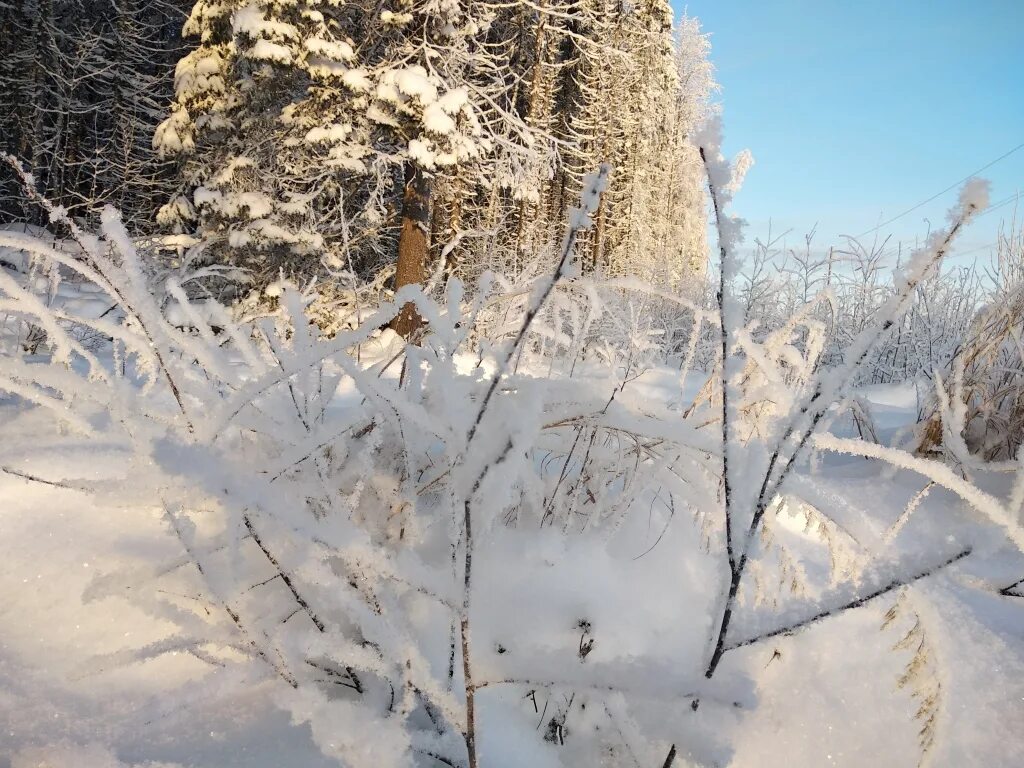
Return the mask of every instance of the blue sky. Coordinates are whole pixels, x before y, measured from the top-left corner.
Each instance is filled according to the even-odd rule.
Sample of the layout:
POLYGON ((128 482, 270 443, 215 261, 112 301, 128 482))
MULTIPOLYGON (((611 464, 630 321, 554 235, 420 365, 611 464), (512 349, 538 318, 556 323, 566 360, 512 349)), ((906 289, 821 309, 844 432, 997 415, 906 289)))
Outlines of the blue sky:
MULTIPOLYGON (((674 0, 677 8, 699 18, 711 41, 724 118, 726 154, 749 147, 757 161, 735 203, 735 211, 750 221, 746 240, 765 236, 771 218, 775 234, 791 228, 788 244, 801 245, 804 233, 818 222, 817 244, 826 248, 844 234, 858 235, 930 197, 1024 142, 1024 0, 884 0, 674 0)), ((937 227, 956 196, 954 189, 880 230, 909 245, 928 230, 927 217, 937 227)), ((1024 147, 980 174, 992 180, 992 201, 998 202, 1024 188, 1024 152, 1024 147)), ((959 249, 965 258, 986 257, 985 244, 995 241, 1000 219, 1014 211, 1012 203, 980 219, 964 236, 959 249)))

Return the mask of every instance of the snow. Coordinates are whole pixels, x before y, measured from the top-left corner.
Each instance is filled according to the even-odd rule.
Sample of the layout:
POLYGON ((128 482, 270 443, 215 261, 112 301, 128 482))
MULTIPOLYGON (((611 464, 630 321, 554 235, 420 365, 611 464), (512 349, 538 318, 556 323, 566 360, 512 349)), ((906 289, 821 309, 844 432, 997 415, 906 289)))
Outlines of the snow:
MULTIPOLYGON (((44 227, 15 223, 0 228, 0 768, 401 768, 775 766, 1024 766, 1024 448, 1008 415, 1021 401, 1019 316, 1008 310, 1024 290, 1001 273, 992 289, 942 271, 942 258, 990 201, 987 183, 970 179, 947 216, 889 278, 875 252, 853 247, 852 265, 755 242, 755 259, 743 262, 744 223, 732 206, 755 159, 747 149, 726 160, 705 36, 694 21, 674 30, 668 0, 603 9, 602 4, 468 4, 452 0, 357 6, 338 0, 196 0, 184 29, 201 40, 174 68, 175 101, 157 128, 157 95, 133 93, 166 49, 163 22, 151 48, 136 39, 122 71, 85 44, 79 75, 60 56, 49 80, 71 89, 28 106, 46 118, 80 97, 85 117, 116 79, 148 131, 110 131, 109 150, 154 130, 153 151, 100 152, 89 166, 118 172, 175 157, 136 194, 118 181, 101 196, 125 201, 129 222, 158 197, 164 208, 134 236, 118 211, 76 192, 26 200, 44 227), (392 288, 403 170, 420 168, 431 186, 430 277, 392 288), (407 340, 390 328, 410 304, 423 322, 407 340), (708 277, 705 206, 718 234, 708 277), (982 330, 994 339, 969 369, 982 330)), ((29 142, 37 177, 18 172, 27 189, 49 189, 68 174, 46 123, 29 142)), ((116 39, 147 35, 121 24, 116 39)))
POLYGON ((745 178, 750 169, 754 166, 755 162, 753 155, 749 149, 743 149, 737 156, 733 162, 733 170, 728 183, 724 188, 731 194, 737 194, 741 189, 745 178))
POLYGON ((226 64, 219 51, 215 50, 202 49, 188 54, 179 61, 175 69, 175 91, 178 98, 186 98, 209 92, 223 92, 225 87, 223 75, 226 64))
POLYGON ((338 143, 344 141, 352 131, 352 126, 347 124, 335 124, 333 125, 313 128, 308 131, 305 137, 305 141, 311 144, 324 143, 338 143))
POLYGON ((198 186, 193 193, 193 203, 197 206, 209 205, 218 203, 224 196, 221 191, 204 186, 198 186))
POLYGON ((149 761, 131 764, 122 762, 108 749, 99 744, 87 744, 85 745, 68 745, 26 749, 15 755, 11 762, 11 768, 183 768, 178 764, 149 761))
MULTIPOLYGON (((23 241, 27 244, 43 241, 57 250, 73 256, 81 253, 81 247, 74 240, 58 237, 43 227, 22 222, 13 222, 0 225, 0 233, 7 233, 25 236, 23 241)), ((0 244, 0 266, 16 272, 27 273, 30 267, 32 256, 32 250, 20 247, 15 243, 8 245, 0 244)))
MULTIPOLYGON (((726 374, 671 365, 661 344, 665 329, 631 320, 662 289, 572 269, 574 240, 593 226, 614 170, 606 164, 587 176, 553 267, 523 282, 487 274, 478 285, 406 286, 327 338, 310 319, 311 293, 281 276, 262 291, 271 308, 255 317, 188 294, 174 275, 156 282, 116 211, 103 209, 98 235, 84 232, 59 208, 48 211, 80 244, 65 251, 42 230, 0 231, 0 247, 32 257, 0 272, 0 308, 5 314, 0 371, 0 608, 0 762, 122 768, 167 763, 196 768, 287 765, 392 768, 462 762, 477 734, 481 765, 659 765, 674 744, 680 760, 699 765, 1020 765, 1024 605, 1001 590, 1024 573, 1018 463, 956 465, 902 451, 895 435, 918 416, 907 385, 859 388, 818 365, 824 330, 807 307, 767 334, 684 300, 673 305, 693 320, 691 334, 728 332, 726 374), (414 303, 428 330, 421 345, 409 345, 386 327, 407 302, 414 303), (758 499, 763 469, 782 450, 791 452, 769 498, 758 499), (811 410, 828 415, 809 432, 807 458, 790 428, 811 410), (856 439, 853 415, 885 418, 856 439), (22 343, 29 325, 46 333, 31 352, 22 343), (723 503, 722 469, 728 451, 732 497, 723 503), (93 311, 100 300, 117 308, 107 319, 93 311)), ((317 234, 258 217, 229 235, 236 246, 311 242, 317 234)), ((269 197, 201 187, 196 204, 245 207, 251 216, 270 213, 269 197)), ((711 178, 734 173, 709 143, 711 178)), ((948 395, 944 406, 954 427, 962 420, 948 395)), ((453 111, 465 108, 464 94, 443 102, 453 111)), ((424 92, 417 77, 401 88, 424 92)))
POLYGON ((991 183, 984 179, 972 178, 961 188, 958 199, 958 209, 950 213, 950 221, 954 222, 959 219, 982 213, 988 207, 991 193, 991 183))
POLYGON ((243 34, 255 40, 263 39, 270 40, 285 40, 298 38, 299 34, 296 26, 271 18, 267 18, 265 12, 262 7, 263 3, 252 0, 233 13, 231 19, 232 27, 237 34, 243 34))
POLYGON ((976 510, 1004 528, 1008 538, 1024 552, 1024 530, 1015 512, 1003 504, 1000 500, 967 481, 948 466, 939 462, 917 458, 903 451, 866 441, 840 438, 833 435, 819 433, 813 437, 813 444, 817 448, 834 452, 884 460, 895 468, 911 470, 918 473, 928 480, 955 493, 976 510))
POLYGON ((410 158, 416 161, 425 168, 434 168, 436 164, 436 159, 433 150, 432 142, 428 139, 411 139, 408 144, 408 153, 410 158))
POLYGON ((402 26, 411 22, 413 17, 411 13, 395 13, 389 10, 385 10, 380 13, 380 18, 383 23, 396 26, 402 26))
POLYGON ((413 66, 394 71, 394 82, 400 92, 406 96, 419 98, 423 104, 433 103, 437 98, 437 88, 431 81, 425 69, 420 66, 413 66))
POLYGON ((357 68, 350 68, 343 74, 342 79, 346 87, 358 93, 367 93, 372 90, 373 85, 365 69, 357 68))
POLYGON ((424 127, 429 131, 439 134, 448 134, 454 131, 456 127, 455 121, 445 109, 440 102, 435 102, 424 108, 423 119, 424 127))
POLYGON ((250 49, 246 51, 246 56, 255 60, 271 61, 286 65, 291 63, 293 59, 293 53, 287 46, 264 39, 258 39, 250 49))
POLYGON ((346 41, 342 41, 326 40, 322 38, 315 37, 311 37, 304 40, 303 44, 307 51, 311 53, 335 60, 341 62, 351 62, 355 57, 355 52, 351 44, 346 41))
MULTIPOLYGON (((18 621, 5 623, 0 674, 7 682, 0 715, 16 733, 5 744, 12 765, 153 767, 152 762, 195 766, 329 765, 317 757, 317 743, 328 754, 345 754, 352 765, 401 765, 405 740, 399 731, 387 739, 339 741, 331 717, 358 724, 360 715, 346 702, 324 702, 281 689, 271 698, 297 723, 312 722, 312 730, 285 726, 260 686, 214 673, 188 654, 164 655, 140 664, 98 673, 96 660, 120 649, 141 649, 173 631, 173 623, 158 622, 115 597, 82 602, 95 578, 127 564, 145 565, 171 550, 157 510, 126 513, 113 496, 97 505, 89 494, 44 486, 0 473, 0 525, 3 556, 0 585, 10 597, 1 610, 18 621), (189 690, 196 699, 184 710, 172 703, 189 690)), ((560 694, 538 703, 553 708, 573 691, 593 709, 612 696, 586 692, 606 685, 670 700, 696 683, 679 674, 676 658, 700 654, 708 615, 679 607, 700 605, 713 560, 676 556, 697 546, 701 528, 679 523, 666 519, 636 517, 606 550, 599 535, 567 538, 552 530, 540 537, 516 529, 487 540, 477 554, 483 564, 478 589, 489 598, 475 606, 481 681, 504 680, 510 673, 557 682, 560 694), (595 642, 584 663, 576 657, 584 619, 595 642), (631 567, 623 572, 617 563, 623 554, 631 567)), ((915 707, 908 693, 895 687, 906 659, 890 650, 899 632, 879 629, 886 606, 878 605, 741 653, 732 664, 758 678, 756 697, 747 692, 739 715, 716 715, 722 734, 735 733, 731 764, 740 766, 914 764, 917 726, 897 713, 915 707)), ((915 602, 928 606, 929 637, 943 637, 945 717, 951 719, 932 759, 935 765, 1014 766, 1024 755, 1016 735, 1024 717, 1020 706, 1024 649, 1019 639, 1024 613, 953 579, 945 578, 915 592, 915 602), (1016 615, 1019 624, 992 625, 996 615, 1016 615), (1002 684, 992 686, 992 662, 1000 664, 1002 684)), ((42 415, 7 402, 9 436, 33 435, 30 452, 18 438, 0 451, 0 466, 54 479, 122 479, 127 468, 119 450, 87 441, 73 442, 49 430, 42 415)), ((485 765, 557 765, 574 752, 571 737, 563 749, 542 741, 520 748, 537 719, 523 686, 514 683, 483 688, 480 718, 486 723, 505 722, 505 728, 485 727, 481 750, 485 765)), ((876 480, 872 499, 861 499, 865 513, 880 519, 891 513, 891 490, 876 480)), ((667 396, 672 371, 651 371, 644 397, 667 396)), ((692 754, 697 760, 727 755, 720 742, 709 742, 692 754)), ((349 734, 379 733, 380 723, 369 721, 349 734)), ((415 609, 428 620, 430 600, 415 609)), ((812 537, 803 546, 812 550, 821 545, 812 537)), ((942 518, 927 524, 949 529, 942 518)))

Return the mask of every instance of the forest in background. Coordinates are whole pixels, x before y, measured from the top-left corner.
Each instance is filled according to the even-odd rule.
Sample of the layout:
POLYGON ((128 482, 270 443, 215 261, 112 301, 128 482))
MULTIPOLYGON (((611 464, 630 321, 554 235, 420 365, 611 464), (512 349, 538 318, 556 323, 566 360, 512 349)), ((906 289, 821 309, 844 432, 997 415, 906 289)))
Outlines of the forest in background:
MULTIPOLYGON (((714 88, 706 39, 691 18, 674 25, 666 0, 627 6, 607 0, 455 4, 404 1, 391 10, 373 2, 112 2, 108 0, 34 0, 0 7, 0 85, 8 94, 0 120, 5 150, 26 164, 38 193, 86 222, 105 204, 115 204, 138 234, 178 235, 179 265, 203 273, 191 286, 231 300, 243 298, 284 276, 304 282, 318 277, 324 295, 364 284, 420 284, 434 269, 473 278, 488 268, 510 273, 549 267, 569 208, 579 196, 584 175, 605 161, 615 168, 594 232, 580 237, 581 263, 613 274, 642 276, 675 288, 703 273, 705 220, 699 158, 687 137, 707 113, 714 88)), ((0 177, 1 219, 47 224, 8 168, 0 177)))

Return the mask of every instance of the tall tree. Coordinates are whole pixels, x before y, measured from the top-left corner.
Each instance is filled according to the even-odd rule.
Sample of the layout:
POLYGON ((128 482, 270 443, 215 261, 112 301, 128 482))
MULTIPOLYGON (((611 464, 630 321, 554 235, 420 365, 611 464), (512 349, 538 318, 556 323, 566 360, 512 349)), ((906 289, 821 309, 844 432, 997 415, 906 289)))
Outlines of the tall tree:
POLYGON ((377 175, 378 191, 366 182, 374 167, 367 109, 372 99, 372 82, 356 62, 355 46, 341 23, 354 9, 333 2, 253 1, 201 2, 197 2, 184 28, 185 34, 199 39, 199 46, 179 63, 175 77, 176 96, 171 113, 156 132, 155 144, 163 155, 178 157, 181 167, 181 190, 160 212, 163 223, 180 231, 193 231, 204 241, 208 259, 245 268, 256 286, 266 286, 282 270, 305 277, 318 273, 322 264, 337 267, 345 263, 344 247, 333 247, 346 238, 377 226, 384 213, 378 187, 390 184, 386 173, 377 175))
MULTIPOLYGON (((486 1, 370 0, 199 0, 184 30, 200 43, 178 66, 174 109, 156 135, 158 147, 181 162, 181 191, 161 212, 163 224, 199 234, 210 260, 246 268, 256 289, 269 283, 283 270, 291 275, 329 277, 341 268, 366 278, 394 268, 394 287, 424 283, 434 260, 444 253, 446 269, 469 277, 487 268, 516 273, 526 260, 553 251, 569 207, 578 197, 584 176, 604 161, 615 168, 592 235, 579 239, 577 256, 589 267, 617 274, 650 273, 654 266, 677 276, 687 271, 682 256, 703 250, 703 195, 692 181, 698 162, 686 139, 712 88, 704 39, 692 24, 673 36, 671 8, 662 0, 632 6, 608 0, 486 1)), ((420 323, 410 304, 394 321, 395 330, 409 336, 420 323)))
MULTIPOLYGON (((430 209, 434 195, 446 189, 453 204, 452 217, 457 216, 461 192, 467 181, 488 175, 493 185, 495 171, 509 157, 529 154, 530 131, 511 107, 507 74, 507 47, 495 44, 491 33, 497 18, 495 8, 486 3, 438 3, 434 0, 400 4, 398 12, 385 11, 381 17, 392 30, 381 47, 382 67, 377 92, 386 123, 394 127, 402 143, 397 149, 405 168, 396 280, 396 288, 424 281, 429 247, 430 209)), ((397 331, 407 336, 420 324, 411 305, 405 306, 393 325, 397 331)))

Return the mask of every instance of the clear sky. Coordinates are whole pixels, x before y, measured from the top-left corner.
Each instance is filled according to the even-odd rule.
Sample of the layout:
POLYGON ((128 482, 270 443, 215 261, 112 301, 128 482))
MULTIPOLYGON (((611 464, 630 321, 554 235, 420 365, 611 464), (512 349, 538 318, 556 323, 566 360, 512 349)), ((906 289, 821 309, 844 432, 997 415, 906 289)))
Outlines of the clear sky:
MULTIPOLYGON (((818 223, 817 245, 840 244, 839 234, 858 235, 922 202, 1024 142, 1024 0, 691 0, 673 0, 677 10, 699 18, 711 41, 724 118, 726 154, 749 148, 757 161, 735 203, 735 211, 748 220, 747 241, 765 237, 771 218, 775 234, 790 228, 789 246, 803 244, 803 233, 818 223)), ((955 189, 879 230, 909 244, 928 231, 927 217, 937 227, 956 198, 955 189)), ((1024 151, 1024 147, 980 174, 992 181, 992 201, 997 203, 1024 189, 1024 151)), ((1003 218, 1013 214, 1013 202, 982 218, 964 235, 959 249, 964 258, 985 257, 1003 218)), ((1024 218, 1024 193, 1017 218, 1024 218)))

